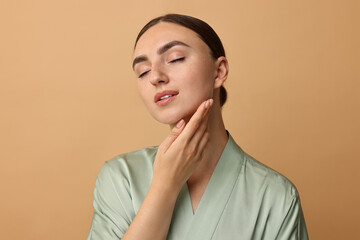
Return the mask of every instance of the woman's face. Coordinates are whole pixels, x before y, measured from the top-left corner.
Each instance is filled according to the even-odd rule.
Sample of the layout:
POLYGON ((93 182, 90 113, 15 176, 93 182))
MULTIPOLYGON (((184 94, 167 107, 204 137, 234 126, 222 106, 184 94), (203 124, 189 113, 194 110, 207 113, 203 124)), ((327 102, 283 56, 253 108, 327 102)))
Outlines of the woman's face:
POLYGON ((138 89, 141 97, 151 115, 159 122, 172 125, 181 119, 188 120, 193 114, 201 103, 208 98, 213 98, 214 90, 214 83, 216 76, 216 61, 212 58, 209 47, 191 30, 176 24, 170 23, 159 23, 146 31, 139 40, 134 51, 134 58, 133 67, 138 80, 138 89))

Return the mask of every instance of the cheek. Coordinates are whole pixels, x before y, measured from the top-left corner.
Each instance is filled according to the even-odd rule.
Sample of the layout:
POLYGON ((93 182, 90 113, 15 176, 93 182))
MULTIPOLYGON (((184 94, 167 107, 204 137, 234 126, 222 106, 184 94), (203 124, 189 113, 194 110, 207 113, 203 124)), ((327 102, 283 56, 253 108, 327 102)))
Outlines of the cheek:
POLYGON ((198 85, 206 83, 210 83, 213 69, 208 62, 209 61, 196 59, 195 60, 189 61, 185 65, 181 66, 181 68, 174 70, 173 75, 175 77, 180 77, 183 81, 188 82, 190 82, 195 85, 198 85), (209 81, 204 81, 207 80, 209 81))
POLYGON ((138 93, 140 97, 147 108, 151 103, 150 101, 151 99, 150 94, 146 87, 144 86, 140 83, 138 83, 138 93))
POLYGON ((214 81, 214 77, 212 73, 213 69, 208 66, 206 66, 206 64, 198 66, 194 66, 193 68, 190 68, 190 72, 189 75, 192 76, 190 87, 195 88, 202 94, 211 94, 213 90, 214 81))

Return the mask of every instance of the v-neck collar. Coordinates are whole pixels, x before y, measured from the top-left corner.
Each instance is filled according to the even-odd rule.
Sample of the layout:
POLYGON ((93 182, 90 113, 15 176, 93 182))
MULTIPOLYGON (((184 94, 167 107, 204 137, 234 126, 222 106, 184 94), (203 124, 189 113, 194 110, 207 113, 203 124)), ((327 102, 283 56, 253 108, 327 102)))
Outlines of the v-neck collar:
POLYGON ((223 212, 237 180, 243 161, 243 152, 233 139, 229 133, 229 138, 227 143, 212 175, 199 204, 194 214, 193 211, 189 191, 186 183, 180 192, 176 203, 172 221, 168 237, 169 240, 180 239, 194 240, 203 239, 210 239, 223 212))

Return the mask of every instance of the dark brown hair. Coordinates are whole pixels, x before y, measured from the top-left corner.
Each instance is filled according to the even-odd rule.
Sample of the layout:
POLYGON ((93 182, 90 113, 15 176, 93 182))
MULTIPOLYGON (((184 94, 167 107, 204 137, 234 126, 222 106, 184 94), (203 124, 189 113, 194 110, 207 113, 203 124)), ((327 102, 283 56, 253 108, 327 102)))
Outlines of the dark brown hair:
MULTIPOLYGON (((135 48, 138 41, 143 34, 149 29, 153 26, 161 22, 167 22, 177 24, 187 28, 195 32, 209 48, 211 52, 212 58, 216 59, 222 56, 226 57, 225 56, 225 51, 221 41, 216 32, 205 22, 197 18, 185 15, 175 14, 166 14, 168 15, 161 16, 153 19, 144 26, 139 33, 136 39, 135 44, 135 48)), ((223 106, 226 101, 227 97, 227 91, 222 85, 220 88, 220 106, 223 106)))

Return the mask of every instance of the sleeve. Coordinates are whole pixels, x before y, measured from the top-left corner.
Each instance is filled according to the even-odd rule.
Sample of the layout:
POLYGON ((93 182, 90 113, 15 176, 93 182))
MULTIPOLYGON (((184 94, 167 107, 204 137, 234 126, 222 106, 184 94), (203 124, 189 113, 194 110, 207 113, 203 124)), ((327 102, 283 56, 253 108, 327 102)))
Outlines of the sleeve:
POLYGON ((292 199, 290 203, 287 211, 280 226, 279 230, 275 239, 278 240, 308 240, 308 236, 304 218, 298 194, 296 194, 292 199))
POLYGON ((121 239, 132 221, 134 213, 129 189, 129 184, 125 177, 122 176, 117 170, 115 175, 111 165, 106 162, 99 173, 95 184, 93 206, 94 211, 91 225, 87 240, 110 240, 121 239))

